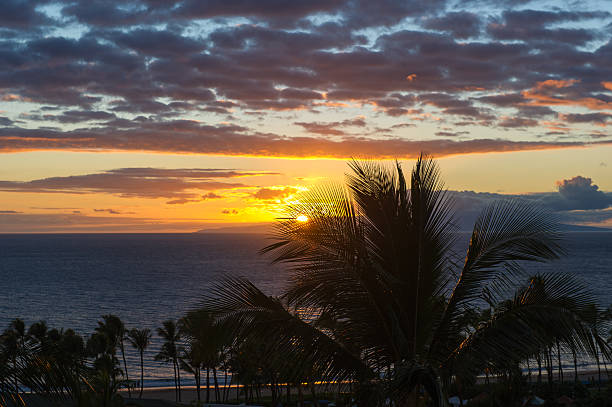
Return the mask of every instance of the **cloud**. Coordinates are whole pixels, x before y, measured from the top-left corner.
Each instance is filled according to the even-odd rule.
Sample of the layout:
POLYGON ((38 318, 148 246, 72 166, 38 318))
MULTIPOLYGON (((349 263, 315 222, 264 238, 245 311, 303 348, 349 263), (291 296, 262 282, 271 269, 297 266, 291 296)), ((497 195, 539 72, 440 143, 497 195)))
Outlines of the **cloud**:
POLYGON ((94 212, 105 212, 111 214, 120 214, 123 212, 117 211, 119 210, 109 209, 93 209, 94 212))
MULTIPOLYGON (((196 201, 218 197, 212 192, 203 195, 197 191, 230 189, 247 186, 245 183, 221 181, 221 179, 231 179, 249 177, 261 175, 272 175, 278 173, 240 171, 229 169, 201 169, 197 168, 177 169, 145 168, 120 168, 99 173, 59 177, 53 177, 22 182, 18 181, 0 181, 0 191, 11 192, 81 194, 106 193, 128 198, 168 198, 172 200, 167 203, 184 203, 194 200, 196 201)), ((97 212, 104 211, 111 213, 109 209, 96 209, 97 212)))
POLYGON ((290 195, 297 193, 298 189, 291 187, 286 187, 282 189, 261 188, 251 195, 255 198, 262 200, 274 200, 284 198, 290 195))
POLYGON ((480 18, 477 14, 469 12, 462 11, 460 12, 451 12, 439 17, 433 17, 425 20, 423 24, 424 28, 450 33, 456 38, 466 38, 478 36, 481 30, 481 26, 482 24, 480 18))
POLYGON ((0 13, 0 27, 23 29, 34 28, 39 24, 47 23, 51 22, 48 17, 36 10, 36 2, 23 1, 17 0, 4 0, 2 4, 2 13, 0 13))
POLYGON ((457 209, 460 215, 460 229, 470 229, 477 217, 484 207, 495 201, 504 200, 522 200, 554 212, 558 215, 561 222, 593 225, 606 222, 612 218, 612 192, 603 192, 589 177, 577 176, 570 179, 566 179, 555 182, 559 192, 512 195, 490 193, 477 193, 473 191, 451 191, 457 209))
POLYGON ((612 205, 612 195, 602 192, 597 185, 593 184, 592 179, 581 176, 576 176, 570 179, 561 180, 556 183, 559 192, 557 201, 549 199, 547 203, 557 210, 577 210, 604 209, 612 205))
POLYGON ((560 114, 560 118, 564 121, 571 123, 594 123, 602 125, 605 125, 612 121, 612 114, 606 113, 601 113, 597 113, 577 114, 560 114))
POLYGON ((66 213, 32 214, 25 213, 9 214, 0 213, 0 229, 4 233, 71 233, 80 232, 97 233, 106 232, 110 233, 143 232, 192 232, 201 229, 206 225, 215 226, 214 222, 221 220, 216 218, 188 219, 166 219, 111 215, 113 216, 95 215, 91 216, 79 213, 66 213))
MULTIPOLYGON (((610 78, 611 33, 608 29, 612 16, 589 1, 578 9, 569 3, 550 10, 530 9, 526 2, 490 1, 484 6, 475 2, 328 0, 280 2, 276 0, 244 1, 211 1, 183 0, 171 3, 154 0, 138 0, 129 6, 117 0, 78 2, 63 0, 44 4, 15 0, 7 1, 0 17, 0 103, 18 106, 0 117, 0 152, 43 150, 192 152, 221 155, 324 156, 345 157, 343 137, 356 137, 340 117, 366 115, 368 127, 359 125, 360 154, 381 138, 374 129, 389 128, 389 149, 402 141, 392 119, 401 117, 408 124, 456 122, 498 132, 490 137, 513 145, 506 128, 533 129, 533 134, 522 132, 528 142, 534 142, 537 131, 546 131, 542 118, 557 117, 580 145, 598 128, 609 122, 605 115, 611 109, 610 78), (278 129, 290 121, 316 137, 273 134, 262 129, 278 129), (297 148, 310 147, 310 142, 331 148, 331 153, 299 153, 297 148), (314 120, 295 116, 295 112, 334 118, 314 120), (232 125, 221 124, 230 113, 232 125), (578 126, 580 134, 570 132, 578 126)), ((440 146, 443 154, 455 154, 440 146)))
POLYGON ((201 196, 202 200, 219 199, 223 198, 224 197, 213 192, 209 192, 201 196))
POLYGON ((141 128, 119 130, 115 129, 78 130, 63 132, 54 130, 0 129, 0 152, 9 152, 39 150, 77 150, 138 151, 209 154, 235 156, 304 157, 350 158, 360 154, 378 158, 414 158, 424 151, 432 153, 439 157, 450 155, 507 151, 526 151, 583 147, 589 145, 605 144, 612 142, 604 139, 597 142, 567 141, 517 141, 501 139, 437 140, 415 140, 397 137, 381 138, 354 136, 332 140, 326 137, 291 137, 268 133, 248 133, 244 128, 237 126, 212 126, 180 122, 145 125, 141 128))
POLYGON ((0 214, 15 214, 22 213, 22 212, 11 210, 0 210, 0 214))
POLYGON ((315 122, 296 122, 293 124, 303 127, 307 132, 321 135, 336 136, 342 136, 347 135, 346 131, 339 128, 354 127, 365 127, 366 123, 364 117, 359 117, 352 119, 347 119, 342 121, 325 123, 315 122))
POLYGON ((456 137, 469 134, 471 133, 468 131, 460 131, 456 132, 446 131, 439 131, 435 133, 436 136, 445 137, 456 137))

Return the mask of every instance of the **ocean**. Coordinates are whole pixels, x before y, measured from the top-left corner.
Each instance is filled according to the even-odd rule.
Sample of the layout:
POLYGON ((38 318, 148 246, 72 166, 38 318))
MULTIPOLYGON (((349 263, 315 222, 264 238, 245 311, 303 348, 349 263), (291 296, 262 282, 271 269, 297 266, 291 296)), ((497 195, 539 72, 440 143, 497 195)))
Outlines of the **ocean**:
MULTIPOLYGON (((116 314, 123 320, 127 328, 150 328, 154 332, 165 319, 178 319, 191 309, 196 308, 209 288, 229 276, 246 276, 265 292, 271 295, 280 293, 286 280, 282 265, 270 265, 270 259, 257 253, 267 243, 266 236, 251 234, 41 234, 37 235, 0 235, 0 330, 5 329, 13 318, 20 317, 28 324, 44 319, 50 327, 71 328, 83 335, 91 334, 102 314, 116 314)), ((555 262, 530 266, 532 272, 561 271, 574 273, 585 281, 605 308, 612 303, 612 231, 582 231, 566 233, 567 256, 555 262)), ((152 360, 162 341, 154 335, 152 343, 145 354, 145 385, 149 387, 172 386, 172 368, 152 360)), ((136 352, 128 346, 128 366, 132 378, 139 379, 139 360, 136 352)), ((192 384, 192 379, 185 372, 185 384, 192 384)), ((466 245, 469 235, 465 234, 461 240, 466 245)))

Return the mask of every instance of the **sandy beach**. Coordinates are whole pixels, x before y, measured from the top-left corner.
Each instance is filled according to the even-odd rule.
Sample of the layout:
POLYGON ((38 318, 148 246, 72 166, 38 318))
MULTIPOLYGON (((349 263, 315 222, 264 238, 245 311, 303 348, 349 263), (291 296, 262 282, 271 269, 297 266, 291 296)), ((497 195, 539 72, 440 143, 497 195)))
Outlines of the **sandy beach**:
MULTIPOLYGON (((172 387, 157 387, 155 388, 145 388, 143 392, 143 399, 147 401, 147 406, 150 405, 148 400, 159 400, 167 402, 175 402, 175 389, 172 387)), ((181 388, 181 403, 188 404, 197 401, 197 394, 195 386, 187 386, 181 388)), ((591 370, 579 372, 579 381, 585 384, 596 384, 598 379, 598 370, 591 370)), ((573 382, 574 376, 573 370, 568 369, 564 369, 563 374, 565 383, 573 382)), ((610 371, 610 378, 602 367, 601 378, 603 384, 612 378, 612 371, 610 371)), ((229 402, 236 402, 236 386, 232 386, 230 393, 229 402)), ((538 373, 533 371, 529 380, 532 384, 538 381, 538 373)), ((211 388, 210 395, 211 404, 216 402, 213 388, 211 388)), ((270 396, 270 390, 267 388, 262 389, 262 396, 270 396)), ((128 394, 127 390, 121 390, 120 393, 128 402, 128 394)), ((201 389, 201 399, 205 400, 206 394, 206 390, 203 386, 201 389)), ((138 391, 132 391, 132 400, 138 400, 138 391)), ((297 389, 292 387, 291 394, 293 398, 297 398, 297 389)), ((542 372, 542 382, 547 383, 547 375, 545 371, 542 372)), ((559 378, 556 369, 553 375, 556 382, 559 378)), ((492 376, 488 379, 493 383, 497 380, 496 376, 492 376)), ((477 380, 481 384, 485 382, 485 378, 481 377, 477 380)), ((325 391, 319 384, 317 391, 325 391)), ((307 389, 303 388, 304 395, 309 393, 307 389)), ((240 400, 244 401, 244 396, 242 395, 240 400)), ((328 391, 333 390, 327 385, 328 391)))
MULTIPOLYGON (((168 402, 175 402, 175 391, 174 387, 157 387, 153 388, 145 388, 143 392, 143 400, 162 400, 168 402)), ((195 386, 186 386, 181 388, 181 403, 188 404, 197 401, 197 392, 195 386)), ((317 393, 328 392, 337 392, 336 385, 322 385, 320 384, 315 386, 317 393)), ((228 403, 236 403, 236 385, 231 387, 228 403)), ((261 392, 261 397, 267 397, 271 396, 270 389, 262 387, 261 392)), ((292 399, 297 400, 298 392, 296 387, 292 387, 290 391, 292 399)), ((214 388, 210 388, 210 403, 216 403, 214 388)), ((201 387, 201 399, 203 402, 206 398, 206 387, 201 387)), ((128 401, 129 399, 127 390, 123 389, 118 392, 128 401)), ((310 396, 310 390, 304 386, 302 390, 305 397, 310 396)), ((138 400, 139 391, 132 391, 132 400, 138 400)), ((244 403, 244 395, 240 394, 240 401, 244 403)), ((286 388, 283 388, 283 394, 286 398, 286 388)), ((221 392, 223 391, 223 386, 220 386, 221 392)))

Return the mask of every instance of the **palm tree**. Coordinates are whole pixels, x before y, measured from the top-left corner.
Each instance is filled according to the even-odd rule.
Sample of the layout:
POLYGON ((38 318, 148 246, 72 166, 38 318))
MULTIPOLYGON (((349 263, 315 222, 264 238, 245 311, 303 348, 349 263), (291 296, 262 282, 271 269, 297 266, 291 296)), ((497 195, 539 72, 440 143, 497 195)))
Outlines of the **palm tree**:
POLYGON ((130 330, 128 334, 128 339, 134 348, 138 350, 140 357, 141 372, 140 385, 140 391, 139 398, 142 398, 143 391, 144 375, 144 352, 148 346, 152 335, 150 329, 135 329, 130 330))
POLYGON ((585 319, 585 310, 593 301, 587 290, 568 275, 546 274, 538 276, 544 284, 534 284, 527 280, 523 265, 527 262, 543 262, 556 259, 563 253, 560 234, 554 218, 528 203, 518 200, 498 202, 486 207, 475 223, 464 260, 453 252, 457 237, 451 196, 443 190, 437 165, 429 158, 421 156, 417 161, 408 183, 399 164, 392 168, 373 162, 351 162, 346 186, 331 185, 314 189, 289 206, 285 217, 279 221, 273 243, 262 250, 289 267, 290 277, 287 291, 281 297, 268 297, 247 280, 233 278, 220 285, 204 300, 204 308, 232 330, 238 341, 254 338, 267 344, 269 361, 294 374, 310 371, 318 378, 340 379, 349 378, 367 386, 378 385, 383 372, 388 372, 385 392, 367 391, 363 394, 390 396, 399 401, 416 398, 415 386, 423 386, 437 405, 445 404, 444 392, 453 377, 472 377, 485 370, 508 371, 541 349, 547 349, 556 342, 573 343, 582 351, 593 354, 597 345, 585 319), (467 331, 464 313, 486 301, 493 306, 490 318, 467 331), (321 328, 316 325, 323 318, 334 322, 321 328))
POLYGON ((2 334, 0 338, 1 350, 8 362, 9 360, 11 364, 10 373, 11 371, 13 390, 13 396, 16 401, 19 397, 20 388, 19 385, 19 379, 23 364, 23 359, 27 356, 29 356, 27 347, 29 338, 26 331, 26 327, 24 321, 18 318, 16 318, 10 323, 8 328, 2 334))
POLYGON ((181 339, 181 335, 176 323, 172 320, 167 320, 162 323, 162 327, 157 329, 158 335, 165 340, 160 351, 155 357, 155 360, 158 360, 166 362, 172 362, 174 374, 176 397, 176 401, 181 401, 180 376, 180 367, 178 362, 179 358, 180 348, 179 343, 181 339))
POLYGON ((96 332, 105 335, 109 341, 109 345, 112 350, 112 355, 114 356, 116 352, 116 348, 119 347, 122 357, 126 382, 128 383, 128 394, 131 398, 131 393, 129 383, 129 378, 125 356, 125 352, 124 339, 127 332, 124 324, 118 316, 112 314, 102 315, 102 321, 98 321, 98 327, 96 328, 96 332))
POLYGON ((206 368, 206 402, 210 402, 210 387, 208 379, 212 370, 215 390, 215 398, 216 402, 221 402, 221 397, 217 375, 217 368, 222 365, 226 348, 226 344, 229 342, 228 333, 223 327, 217 324, 212 316, 205 312, 196 310, 190 312, 179 321, 180 330, 187 342, 188 348, 184 354, 186 358, 185 370, 195 375, 197 386, 198 402, 200 390, 199 386, 200 378, 200 368, 206 368))

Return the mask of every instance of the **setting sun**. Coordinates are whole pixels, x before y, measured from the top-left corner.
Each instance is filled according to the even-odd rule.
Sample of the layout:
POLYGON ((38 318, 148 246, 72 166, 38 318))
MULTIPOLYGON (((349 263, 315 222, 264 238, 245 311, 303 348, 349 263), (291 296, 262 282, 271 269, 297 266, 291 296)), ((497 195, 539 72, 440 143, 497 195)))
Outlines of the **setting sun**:
POLYGON ((300 222, 307 222, 309 220, 307 216, 305 215, 300 215, 296 217, 296 220, 300 222))

